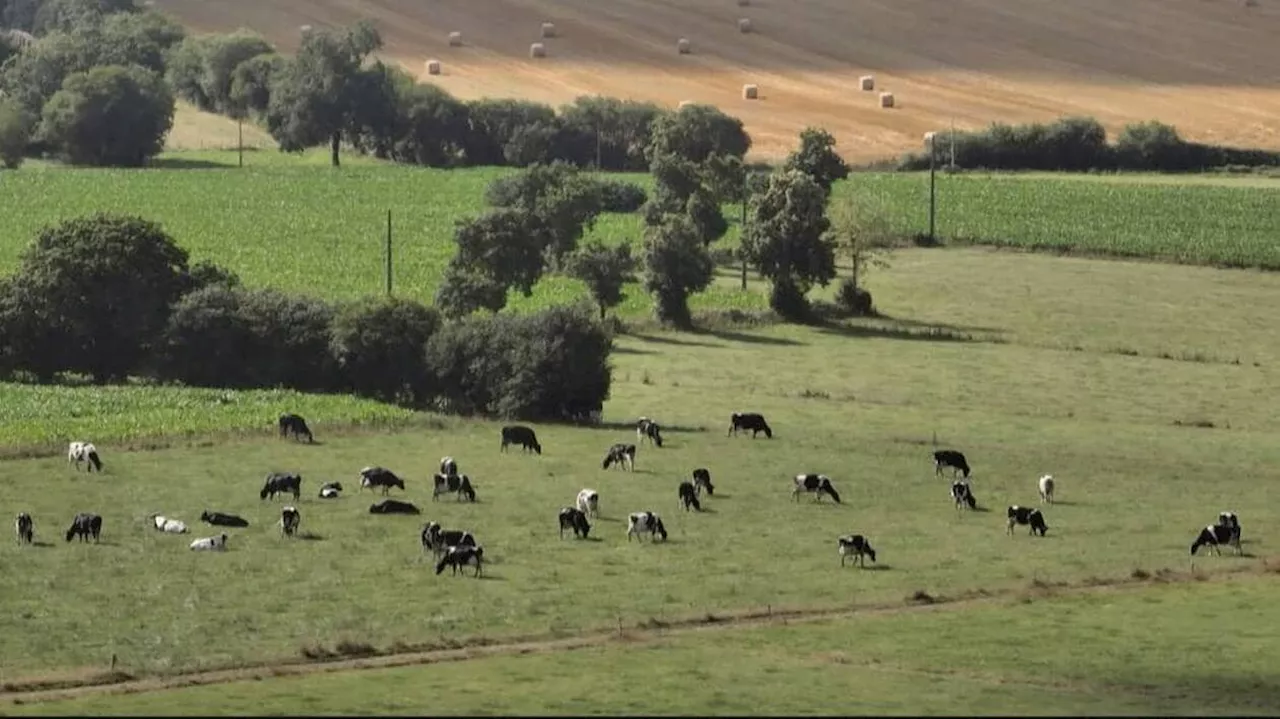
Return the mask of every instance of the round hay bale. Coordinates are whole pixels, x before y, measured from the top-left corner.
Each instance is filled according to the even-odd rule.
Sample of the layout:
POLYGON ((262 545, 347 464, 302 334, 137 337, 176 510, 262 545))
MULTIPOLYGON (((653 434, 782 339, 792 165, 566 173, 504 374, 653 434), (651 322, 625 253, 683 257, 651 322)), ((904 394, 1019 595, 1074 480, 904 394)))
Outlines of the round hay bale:
POLYGON ((751 33, 753 30, 753 24, 750 18, 740 18, 738 21, 738 28, 741 33, 751 33))
POLYGON ((927 149, 931 147, 934 143, 937 133, 933 131, 930 131, 923 134, 924 147, 927 149))
POLYGON ((546 58, 546 49, 544 43, 532 43, 530 47, 530 58, 546 58))
POLYGON ((555 24, 548 22, 543 22, 541 25, 541 36, 544 38, 553 38, 557 36, 555 24))
POLYGON ((441 62, 438 60, 432 59, 425 62, 426 72, 430 75, 441 75, 441 62))
POLYGON ((874 76, 868 75, 860 76, 859 82, 861 91, 873 91, 875 87, 875 83, 874 76))
POLYGON ((746 7, 750 6, 750 0, 737 0, 737 5, 740 7, 746 7))
POLYGON ((895 99, 893 94, 889 92, 882 92, 880 95, 880 108, 895 108, 895 99))
POLYGON ((459 47, 463 45, 461 32, 455 31, 449 33, 448 40, 449 46, 454 47, 459 47))
POLYGON ((679 38, 677 42, 677 50, 679 54, 690 54, 691 50, 691 42, 686 38, 679 38))
POLYGON ((312 26, 309 24, 305 24, 300 26, 300 32, 305 33, 312 31, 312 26))
POLYGON ((754 100, 758 99, 759 91, 758 86, 754 84, 745 84, 742 89, 742 95, 744 99, 750 100, 754 100))
POLYGON ((696 104, 694 101, 688 100, 683 100, 678 103, 678 109, 682 109, 689 106, 696 104))

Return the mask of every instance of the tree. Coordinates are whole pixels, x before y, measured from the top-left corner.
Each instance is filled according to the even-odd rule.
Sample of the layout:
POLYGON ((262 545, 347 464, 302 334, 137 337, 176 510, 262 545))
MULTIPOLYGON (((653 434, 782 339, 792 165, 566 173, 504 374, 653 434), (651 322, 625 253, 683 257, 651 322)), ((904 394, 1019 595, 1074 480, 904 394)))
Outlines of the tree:
POLYGON ((652 138, 652 126, 656 118, 665 113, 663 109, 651 103, 596 96, 582 96, 560 109, 560 118, 564 128, 583 141, 571 154, 572 159, 578 166, 595 166, 598 170, 619 171, 643 171, 649 166, 644 153, 652 138))
POLYGON ((62 87, 66 78, 73 74, 87 71, 100 64, 101 47, 90 34, 56 32, 43 37, 8 62, 0 75, 0 87, 6 97, 17 101, 31 114, 39 116, 47 100, 62 87))
POLYGON ((744 128, 742 121, 726 114, 714 107, 705 105, 687 105, 676 112, 662 114, 656 117, 652 125, 650 145, 647 149, 647 156, 651 163, 657 158, 673 155, 698 165, 706 163, 713 157, 744 157, 751 147, 751 140, 744 128))
POLYGON ((35 119, 16 101, 0 98, 0 166, 11 169, 16 169, 21 165, 35 125, 35 119))
POLYGON ((798 170, 809 176, 829 195, 834 182, 848 177, 850 169, 848 165, 834 150, 836 142, 833 136, 825 130, 811 127, 801 131, 799 147, 785 160, 782 170, 798 170))
POLYGON ((838 303, 853 314, 867 314, 871 312, 872 298, 862 285, 862 280, 868 269, 888 267, 886 253, 893 247, 895 239, 890 226, 886 206, 882 200, 861 194, 848 194, 836 200, 829 206, 828 213, 831 225, 828 236, 839 251, 850 259, 850 276, 842 282, 837 295, 838 303))
POLYGON ((456 258, 448 264, 435 297, 435 304, 444 316, 452 318, 461 318, 485 308, 496 313, 505 306, 509 287, 476 270, 461 266, 456 258))
POLYGON ((231 114, 240 119, 252 117, 264 117, 269 107, 272 85, 286 64, 285 59, 277 53, 271 52, 257 55, 238 64, 232 74, 228 102, 231 114))
POLYGON ((412 82, 400 90, 398 101, 398 114, 400 121, 395 134, 390 140, 386 157, 395 161, 435 167, 451 167, 463 163, 469 130, 467 105, 437 86, 412 82))
POLYGON ((568 266, 568 275, 584 281, 599 309, 600 320, 604 319, 609 308, 617 306, 625 298, 622 289, 625 283, 635 281, 636 262, 629 245, 624 244, 610 248, 597 241, 593 241, 572 254, 568 266))
POLYGON ((684 328, 692 327, 692 319, 687 300, 691 294, 706 289, 714 278, 714 264, 707 252, 695 227, 687 216, 673 213, 647 229, 645 235, 643 261, 645 269, 644 284, 646 291, 653 295, 655 302, 655 313, 661 322, 684 328))
POLYGON ((836 275, 834 244, 826 235, 830 225, 825 215, 826 194, 818 183, 798 170, 774 172, 765 192, 752 198, 752 222, 743 243, 743 255, 764 276, 773 281, 769 305, 787 319, 805 319, 809 308, 805 295, 815 282, 824 286, 836 275))
POLYGON ((68 77, 62 88, 44 105, 39 136, 65 159, 74 164, 102 166, 140 166, 163 149, 164 139, 172 126, 175 104, 173 95, 160 76, 139 67, 104 66, 68 77))
POLYGON ((567 163, 558 160, 548 165, 536 164, 519 174, 496 180, 486 189, 486 199, 495 206, 518 210, 537 218, 544 232, 548 262, 556 267, 561 266, 566 257, 576 249, 578 242, 586 230, 591 228, 602 209, 603 193, 599 183, 567 163))
POLYGON ((458 248, 455 258, 458 265, 479 272, 505 287, 515 287, 528 297, 544 271, 544 250, 547 244, 546 230, 539 218, 519 209, 500 208, 488 212, 475 219, 457 222, 454 238, 458 248))
POLYGON ((333 322, 331 347, 346 388, 386 402, 406 402, 412 405, 424 404, 431 394, 430 371, 425 359, 426 344, 440 326, 440 315, 435 309, 410 300, 398 299, 367 300, 347 307, 338 313, 333 322))
POLYGON ((506 165, 525 166, 541 161, 551 161, 545 154, 549 149, 548 141, 560 128, 560 122, 551 106, 517 99, 482 99, 467 103, 470 130, 466 146, 467 164, 489 166, 506 165))

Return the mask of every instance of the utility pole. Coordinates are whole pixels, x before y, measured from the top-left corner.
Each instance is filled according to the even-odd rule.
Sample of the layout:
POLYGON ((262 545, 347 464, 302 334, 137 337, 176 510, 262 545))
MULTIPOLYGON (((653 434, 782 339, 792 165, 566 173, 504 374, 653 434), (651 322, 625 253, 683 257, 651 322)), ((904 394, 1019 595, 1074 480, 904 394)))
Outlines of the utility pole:
POLYGON ((389 208, 387 214, 385 245, 385 275, 386 293, 389 299, 392 293, 392 212, 389 208))
POLYGON ((744 165, 742 192, 740 231, 740 246, 739 253, 741 261, 741 288, 743 291, 747 290, 748 282, 747 261, 745 251, 745 245, 747 238, 747 216, 749 192, 749 172, 744 165))
POLYGON ((238 152, 238 167, 243 168, 243 130, 242 132, 243 119, 239 117, 237 118, 238 138, 237 148, 238 152))
POLYGON ((929 136, 930 163, 929 227, 929 236, 931 244, 936 244, 936 158, 935 145, 936 133, 929 136))

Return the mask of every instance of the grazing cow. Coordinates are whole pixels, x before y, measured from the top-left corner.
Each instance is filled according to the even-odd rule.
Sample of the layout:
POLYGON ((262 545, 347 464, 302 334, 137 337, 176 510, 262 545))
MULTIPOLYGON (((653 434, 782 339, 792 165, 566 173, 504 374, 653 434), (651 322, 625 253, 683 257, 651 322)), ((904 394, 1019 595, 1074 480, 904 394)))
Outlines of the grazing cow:
POLYGON ((386 499, 379 503, 370 506, 369 513, 374 514, 411 514, 416 515, 421 513, 420 509, 416 507, 413 503, 390 499, 386 499))
POLYGON ((299 415, 288 413, 280 415, 278 422, 279 432, 280 437, 284 438, 291 434, 294 436, 295 440, 300 440, 304 435, 309 443, 314 443, 313 435, 308 427, 304 418, 299 415))
POLYGON ((877 560, 875 551, 868 540, 862 534, 852 534, 839 537, 838 541, 839 553, 841 557, 841 566, 845 566, 847 557, 851 555, 860 566, 865 567, 865 557, 869 557, 874 564, 877 560))
POLYGON ((584 512, 574 507, 565 507, 560 510, 558 517, 560 537, 563 538, 565 529, 571 529, 577 537, 583 538, 587 538, 590 530, 590 525, 584 512))
POLYGON ((433 501, 437 501, 437 497, 441 494, 451 492, 456 493, 456 499, 460 501, 464 495, 471 502, 476 502, 476 493, 467 475, 446 474, 435 474, 434 478, 433 501))
POLYGON ((189 547, 191 551, 225 551, 228 535, 224 533, 217 536, 197 539, 192 542, 189 547))
POLYGON ((470 563, 475 564, 475 578, 480 576, 483 557, 483 548, 479 546, 450 546, 436 565, 436 575, 441 574, 446 566, 452 566, 453 574, 457 575, 459 569, 470 563))
POLYGON ((300 524, 300 512, 293 506, 287 506, 282 509, 280 524, 283 537, 284 536, 294 537, 300 524))
POLYGON ((26 512, 17 513, 15 524, 15 528, 19 544, 32 544, 34 535, 34 523, 32 517, 26 512))
POLYGON ((450 456, 446 456, 441 459, 440 464, 440 474, 443 474, 447 476, 458 475, 458 466, 456 461, 450 456))
POLYGON ((66 534, 66 541, 70 542, 74 537, 78 536, 82 542, 87 542, 90 535, 96 544, 99 540, 102 524, 102 517, 96 514, 88 513, 78 513, 73 519, 72 523, 66 534))
POLYGON ((331 482, 325 484, 320 488, 319 497, 323 499, 329 499, 338 498, 343 490, 343 487, 340 482, 331 482))
POLYGON ((211 525, 217 526, 238 527, 242 528, 249 526, 249 522, 241 517, 221 512, 204 510, 202 513, 201 520, 211 525))
POLYGON ((958 510, 967 505, 970 510, 976 509, 976 499, 969 484, 962 480, 955 480, 951 486, 951 495, 958 510))
POLYGON ((361 468, 360 473, 361 482, 359 490, 378 488, 382 488, 382 493, 385 497, 393 486, 405 491, 405 484, 403 480, 389 470, 379 466, 361 468))
POLYGON ((1054 499, 1055 482, 1053 476, 1046 474, 1041 477, 1038 481, 1038 487, 1042 502, 1049 503, 1053 503, 1054 499))
POLYGON ((280 473, 272 472, 267 475, 262 489, 260 493, 260 499, 274 498, 276 494, 291 493, 296 501, 302 493, 300 488, 302 479, 300 475, 295 473, 280 473))
POLYGON ((951 467, 953 470, 953 478, 957 472, 962 472, 965 478, 970 477, 970 468, 965 457, 961 452, 953 450, 941 450, 934 452, 935 464, 935 475, 941 475, 943 467, 951 467))
POLYGON ((695 491, 700 494, 704 489, 710 497, 714 495, 714 488, 709 470, 704 468, 694 469, 692 474, 695 491))
POLYGON ((678 500, 680 505, 687 511, 692 508, 698 511, 702 511, 699 499, 693 483, 686 480, 681 482, 678 488, 678 500))
POLYGON ((794 479, 793 498, 798 502, 800 493, 813 493, 816 501, 820 501, 823 494, 827 494, 837 503, 841 503, 840 497, 827 476, 818 474, 797 474, 794 479))
POLYGON ((1209 525, 1203 529, 1191 547, 1190 553, 1194 556, 1200 546, 1210 546, 1217 554, 1221 554, 1219 547, 1224 544, 1233 547, 1237 554, 1242 554, 1241 539, 1241 528, 1237 516, 1232 512, 1220 512, 1218 523, 1213 525, 1209 525))
POLYGON ((656 541, 656 536, 660 534, 664 541, 668 539, 668 534, 662 521, 659 516, 651 511, 646 511, 628 514, 628 521, 627 537, 629 543, 633 535, 637 536, 641 533, 648 532, 652 541, 656 541))
POLYGON ((660 427, 657 423, 646 417, 640 417, 637 423, 637 434, 638 442, 642 442, 646 439, 660 448, 663 446, 660 427))
POLYGON ((732 413, 731 418, 731 424, 728 435, 736 435, 738 431, 751 431, 754 439, 759 432, 764 432, 767 438, 772 438, 772 431, 762 415, 757 413, 732 413))
POLYGON ((1042 512, 1038 509, 1014 505, 1009 507, 1007 511, 1007 533, 1012 535, 1015 524, 1029 526, 1029 535, 1038 532, 1043 537, 1047 531, 1047 526, 1042 512))
POLYGON ((187 533, 188 529, 184 522, 179 520, 165 517, 158 514, 152 514, 150 517, 154 524, 156 530, 166 533, 171 533, 180 534, 187 533))
POLYGON ((478 546, 473 534, 464 530, 443 530, 438 522, 428 522, 424 527, 421 533, 421 540, 424 553, 430 551, 438 554, 446 551, 449 547, 458 546, 478 546))
POLYGON ((591 516, 599 516, 599 496, 597 491, 589 488, 584 488, 578 494, 576 500, 576 506, 582 512, 591 516))
POLYGON ((76 471, 80 470, 81 463, 87 462, 87 469, 90 473, 95 470, 101 472, 103 466, 96 448, 92 443, 78 442, 71 442, 69 446, 68 457, 68 463, 74 463, 76 471))
POLYGON ((602 463, 602 468, 606 469, 615 464, 630 471, 634 471, 634 465, 636 450, 636 445, 632 444, 618 443, 610 447, 607 454, 602 463))
POLYGON ((502 428, 501 433, 502 441, 500 450, 505 452, 509 444, 520 444, 525 452, 531 450, 541 456, 542 449, 532 428, 520 425, 510 425, 502 428))

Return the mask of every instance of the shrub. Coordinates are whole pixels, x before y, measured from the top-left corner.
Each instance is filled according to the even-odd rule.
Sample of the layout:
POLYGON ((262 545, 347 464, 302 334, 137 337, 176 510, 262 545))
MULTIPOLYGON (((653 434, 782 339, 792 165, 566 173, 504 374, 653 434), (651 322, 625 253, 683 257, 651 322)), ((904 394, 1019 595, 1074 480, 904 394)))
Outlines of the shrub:
POLYGON ((70 76, 44 106, 40 136, 63 157, 74 164, 102 166, 140 166, 162 150, 165 138, 172 125, 175 108, 174 97, 161 77, 140 67, 104 66, 70 76))
POLYGON ((845 278, 839 284, 835 298, 837 306, 845 313, 852 316, 870 316, 875 315, 871 293, 860 287, 851 278, 845 278))
POLYGON ((345 389, 385 401, 419 405, 427 401, 431 389, 430 372, 426 363, 425 346, 441 325, 440 315, 435 309, 410 300, 394 299, 375 299, 344 307, 333 321, 331 347, 345 389))
POLYGON ((645 189, 635 184, 621 181, 605 181, 600 183, 600 190, 602 211, 613 213, 634 213, 647 203, 648 197, 645 189))

